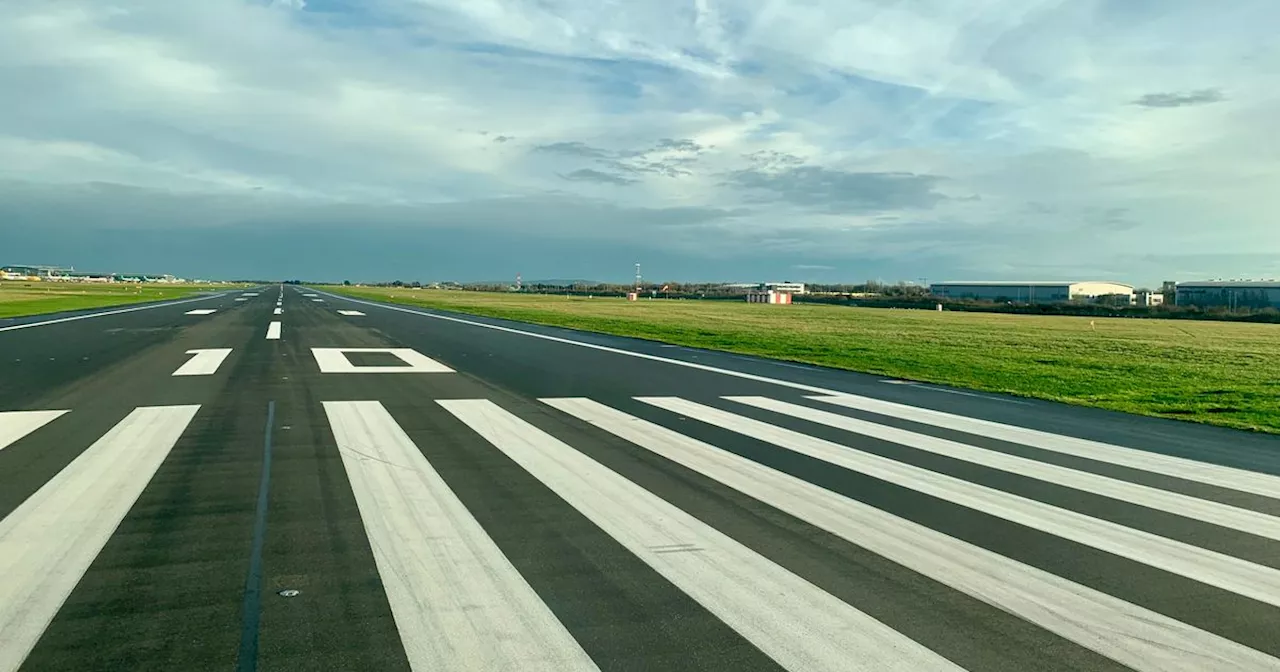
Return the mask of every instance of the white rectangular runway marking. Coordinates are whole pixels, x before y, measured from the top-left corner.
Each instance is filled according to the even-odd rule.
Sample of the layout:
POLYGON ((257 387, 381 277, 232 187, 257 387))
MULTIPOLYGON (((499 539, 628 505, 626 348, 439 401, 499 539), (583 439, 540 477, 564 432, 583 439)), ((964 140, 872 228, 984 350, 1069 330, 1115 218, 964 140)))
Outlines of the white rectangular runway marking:
POLYGON ((798 405, 762 397, 724 397, 731 401, 932 453, 1063 486, 1280 541, 1280 518, 1216 502, 1012 455, 798 405))
POLYGON ((198 309, 194 310, 188 311, 184 315, 190 315, 199 316, 212 314, 217 312, 216 309, 198 309))
POLYGON ((597 669, 593 662, 485 531, 383 406, 375 401, 323 403, 355 497, 400 636, 413 670, 543 670, 547 672, 597 669))
POLYGON ((314 299, 310 299, 314 302, 324 302, 324 299, 316 298, 312 298, 314 299))
POLYGON ((414 350, 406 348, 312 348, 312 353, 322 373, 453 373, 454 370, 414 350), (356 366, 343 353, 380 353, 391 354, 406 363, 401 366, 356 366))
POLYGON ((232 351, 231 347, 220 349, 197 349, 185 351, 189 355, 194 356, 170 375, 174 376, 201 376, 214 374, 232 351))
POLYGON ((68 412, 67 410, 53 410, 49 411, 18 411, 0 412, 0 451, 27 435, 68 412))
POLYGON ((1043 450, 1060 453, 1273 498, 1280 498, 1280 476, 1261 473, 1041 431, 854 395, 840 394, 836 396, 813 396, 808 398, 831 404, 1028 446, 1043 450))
POLYGON ((1107 521, 872 454, 710 407, 673 397, 654 397, 637 400, 851 470, 855 471, 1000 518, 1042 531, 1275 606, 1280 606, 1280 571, 1227 555, 1107 521))
POLYGON ((487 400, 439 400, 440 405, 487 440, 639 558, 786 669, 796 671, 899 671, 960 670, 956 665, 755 552, 712 527, 487 400), (659 552, 677 545, 688 546, 688 552, 659 552))
POLYGON ((303 293, 302 296, 308 298, 313 298, 317 297, 317 294, 311 293, 303 293))
POLYGON ((0 672, 16 671, 93 561, 143 491, 198 410, 198 405, 137 408, 98 440, 0 522, 0 628, 0 672))
POLYGON ((235 298, 236 303, 237 302, 243 302, 248 300, 247 298, 243 297, 239 297, 235 298))
POLYGON ((775 469, 587 399, 541 399, 546 404, 820 528, 916 572, 1037 625, 1141 672, 1188 672, 1280 669, 1280 660, 1237 643, 1001 555, 841 495, 775 469))
POLYGON ((266 340, 277 340, 281 338, 282 323, 278 321, 274 321, 269 324, 266 334, 266 340))
POLYGON ((365 313, 360 311, 350 310, 339 310, 337 311, 340 315, 347 316, 365 316, 365 313))
POLYGON ((247 297, 256 297, 260 295, 257 293, 243 293, 242 296, 247 297))
POLYGON ((279 315, 283 313, 282 308, 278 307, 277 307, 273 309, 273 315, 279 315))

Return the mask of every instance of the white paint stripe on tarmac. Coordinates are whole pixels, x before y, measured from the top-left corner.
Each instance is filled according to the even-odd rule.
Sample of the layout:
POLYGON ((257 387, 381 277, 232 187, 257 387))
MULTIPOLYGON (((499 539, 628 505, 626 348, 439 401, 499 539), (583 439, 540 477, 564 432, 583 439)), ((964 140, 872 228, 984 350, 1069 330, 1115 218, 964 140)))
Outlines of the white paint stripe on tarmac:
POLYGON ((273 309, 273 315, 280 315, 283 313, 282 308, 278 307, 277 307, 273 309))
POLYGON ((1142 506, 1280 541, 1280 518, 1216 502, 999 452, 820 410, 763 397, 723 397, 735 402, 936 454, 1142 506))
POLYGON ((243 297, 239 297, 235 298, 236 303, 237 302, 243 302, 248 300, 247 298, 243 297))
POLYGON ((587 399, 541 399, 546 404, 725 485, 923 575, 1034 624, 1141 672, 1259 671, 1280 669, 1280 660, 1240 644, 950 536, 841 495, 775 469, 587 399))
POLYGON ((172 449, 200 406, 138 407, 0 522, 0 629, 0 672, 16 671, 172 449))
POLYGON ((266 334, 266 340, 279 340, 281 337, 282 322, 278 321, 274 321, 269 324, 266 334))
POLYGON ((50 325, 121 314, 169 307, 207 300, 224 296, 224 294, 217 294, 208 296, 129 308, 112 310, 101 312, 42 321, 0 327, 0 332, 4 332, 50 325))
POLYGON ((1261 473, 1046 432, 860 396, 837 393, 833 396, 809 397, 815 400, 840 406, 1019 444, 1047 451, 1060 453, 1273 498, 1280 498, 1280 477, 1261 473))
POLYGON ((1041 502, 910 465, 710 407, 674 397, 636 398, 645 403, 821 460, 997 517, 1064 538, 1275 606, 1280 606, 1280 571, 1227 555, 1046 504, 1041 502))
POLYGON ((440 405, 487 440, 648 565, 785 668, 794 671, 896 671, 959 670, 958 666, 760 555, 731 538, 487 400, 439 400, 440 405), (686 552, 660 552, 674 547, 686 552))
POLYGON ((199 316, 213 314, 217 312, 216 309, 197 309, 195 310, 187 311, 184 315, 199 316))
POLYGON ((201 376, 214 374, 232 351, 229 347, 219 349, 197 349, 185 351, 189 355, 194 356, 171 374, 173 376, 201 376))
MULTIPOLYGON (((48 410, 44 411, 18 411, 0 412, 0 451, 22 438, 68 412, 67 410, 48 410)), ((0 642, 4 641, 2 635, 0 635, 0 642)))
POLYGON ((340 315, 347 316, 365 316, 365 313, 360 311, 350 310, 339 310, 337 311, 340 315))
POLYGON ((312 348, 312 352, 318 367, 322 373, 454 373, 454 370, 414 350, 407 348, 312 348), (344 353, 369 353, 390 354, 400 359, 405 364, 389 366, 357 366, 350 361, 344 353))
POLYGON ((324 302, 324 299, 316 298, 312 298, 314 299, 310 299, 314 302, 324 302))
POLYGON ((323 404, 351 485, 397 627, 413 670, 542 670, 548 672, 597 669, 592 661, 467 509, 379 401, 324 402, 323 404))

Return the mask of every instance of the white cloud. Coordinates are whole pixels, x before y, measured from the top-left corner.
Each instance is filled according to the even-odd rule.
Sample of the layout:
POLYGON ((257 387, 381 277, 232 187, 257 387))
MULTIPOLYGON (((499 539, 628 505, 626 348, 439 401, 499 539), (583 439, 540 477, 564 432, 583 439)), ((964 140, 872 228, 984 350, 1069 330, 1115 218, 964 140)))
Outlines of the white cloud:
MULTIPOLYGON (((24 93, 0 108, 0 178, 50 184, 102 182, 191 193, 270 193, 318 204, 459 204, 450 216, 467 219, 467 203, 547 197, 609 203, 633 213, 677 207, 733 211, 733 217, 699 220, 662 239, 674 249, 712 251, 714 241, 764 236, 797 253, 898 255, 905 268, 926 251, 964 250, 974 266, 1030 265, 1039 255, 1128 272, 1124 255, 1139 249, 1165 260, 1193 245, 1227 264, 1232 250, 1280 253, 1274 213, 1280 212, 1277 170, 1280 52, 1268 28, 1280 20, 1280 7, 1266 0, 1240 0, 1229 10, 1187 0, 1158 3, 1040 0, 890 2, 881 0, 656 0, 652 2, 376 0, 210 0, 200 3, 9 0, 0 11, 0 88, 24 93), (746 157, 763 152, 790 162, 765 171, 746 157), (598 153, 535 150, 546 146, 598 148, 598 153)), ((608 222, 586 219, 587 205, 566 226, 606 241, 608 222)), ((475 226, 508 226, 475 205, 475 226)))

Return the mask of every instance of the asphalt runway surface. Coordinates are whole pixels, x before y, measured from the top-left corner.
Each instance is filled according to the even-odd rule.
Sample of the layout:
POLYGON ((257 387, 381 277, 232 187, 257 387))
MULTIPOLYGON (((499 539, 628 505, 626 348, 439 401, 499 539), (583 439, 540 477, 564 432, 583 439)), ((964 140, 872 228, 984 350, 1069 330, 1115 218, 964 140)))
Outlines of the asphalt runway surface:
POLYGON ((868 670, 1280 670, 1280 441, 1272 437, 638 341, 348 299, 301 287, 270 286, 183 302, 0 323, 0 670, 868 670))

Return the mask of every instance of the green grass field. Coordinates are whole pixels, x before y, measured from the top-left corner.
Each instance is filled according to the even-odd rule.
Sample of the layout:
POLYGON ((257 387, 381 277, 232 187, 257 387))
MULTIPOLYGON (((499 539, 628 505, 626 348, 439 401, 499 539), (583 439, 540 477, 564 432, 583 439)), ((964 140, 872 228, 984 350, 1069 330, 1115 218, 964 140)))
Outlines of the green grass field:
POLYGON ((130 284, 110 284, 96 285, 46 282, 2 281, 0 285, 0 318, 25 316, 181 298, 194 295, 201 292, 227 288, 227 285, 164 285, 154 284, 138 286, 130 284))
POLYGON ((353 296, 654 340, 681 345, 756 355, 909 379, 1280 434, 1280 325, 1180 320, 1111 319, 853 308, 821 305, 768 306, 734 302, 642 300, 633 304, 620 299, 424 290, 329 287, 353 296))

